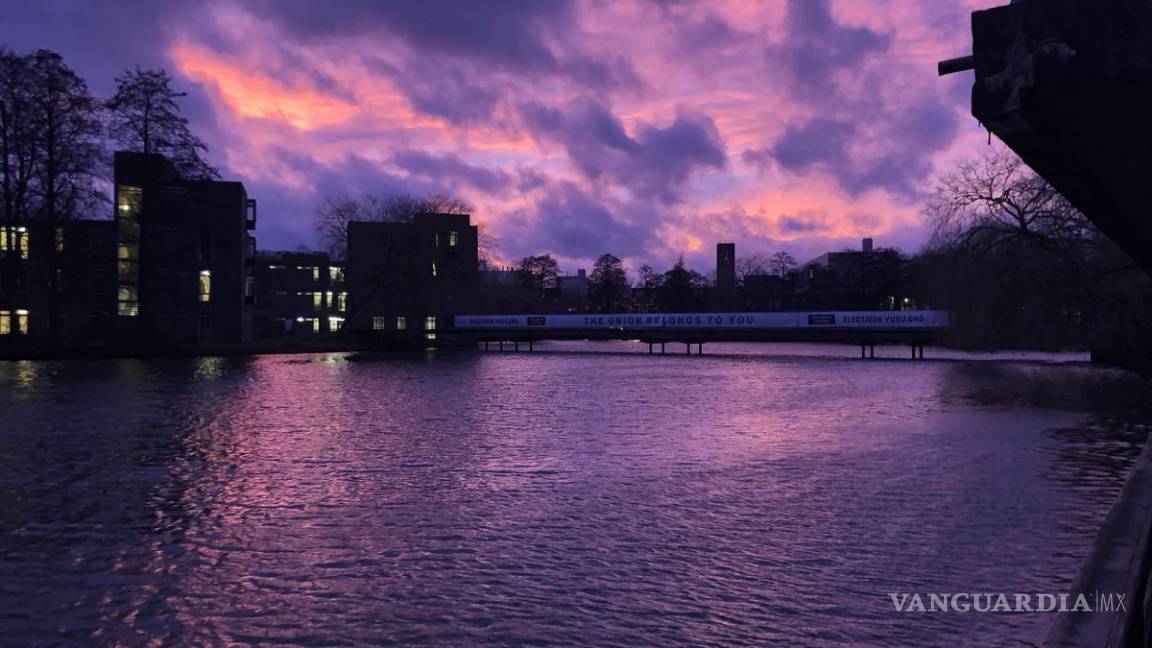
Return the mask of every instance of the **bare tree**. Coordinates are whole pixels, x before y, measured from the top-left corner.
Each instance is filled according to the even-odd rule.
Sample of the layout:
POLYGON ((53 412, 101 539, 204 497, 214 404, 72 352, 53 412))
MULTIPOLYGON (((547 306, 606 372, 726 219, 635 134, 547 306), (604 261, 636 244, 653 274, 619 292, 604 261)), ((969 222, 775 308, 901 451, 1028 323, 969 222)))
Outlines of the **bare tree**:
POLYGON ((147 153, 158 153, 167 156, 185 177, 196 179, 219 179, 219 172, 202 157, 208 150, 206 144, 189 129, 187 118, 181 115, 178 100, 188 94, 172 89, 172 80, 164 69, 145 70, 137 66, 116 78, 117 92, 105 105, 110 112, 109 129, 112 139, 129 150, 147 153))
POLYGON ((609 253, 605 253, 596 260, 589 282, 589 298, 595 309, 601 312, 612 312, 620 305, 628 287, 628 278, 621 259, 609 253))
POLYGON ((769 260, 764 254, 752 254, 754 255, 744 256, 737 258, 735 266, 736 268, 737 280, 742 282, 745 276, 752 275, 763 275, 768 273, 769 269, 769 260))
MULTIPOLYGON (((419 196, 406 193, 391 193, 387 194, 365 194, 358 198, 346 196, 328 196, 314 209, 314 226, 324 247, 337 259, 344 259, 346 252, 347 225, 351 222, 410 222, 416 214, 425 213, 470 214, 473 208, 466 201, 454 195, 445 193, 435 193, 419 196)), ((485 233, 486 244, 493 245, 495 240, 485 233)))
POLYGON ((1095 227, 1048 183, 1036 174, 1017 157, 1003 148, 995 148, 975 159, 965 160, 952 172, 941 177, 924 211, 931 227, 930 246, 935 249, 953 249, 961 251, 979 252, 1003 246, 1011 247, 1017 244, 1033 244, 1051 251, 1066 251, 1096 237, 1095 227))
POLYGON ((9 222, 29 215, 29 191, 37 161, 34 136, 32 95, 34 91, 29 57, 18 55, 8 50, 0 49, 0 188, 4 219, 9 222))
POLYGON ((500 244, 499 239, 491 231, 486 223, 482 222, 476 222, 478 241, 478 261, 482 269, 490 268, 492 263, 492 259, 500 244))
POLYGON ((793 269, 797 266, 797 263, 790 253, 783 251, 779 251, 770 258, 768 264, 771 273, 783 278, 793 269))
POLYGON ((39 50, 30 56, 30 71, 36 88, 30 99, 33 106, 32 120, 37 161, 34 183, 38 215, 50 222, 78 217, 107 198, 95 185, 104 155, 102 144, 101 104, 89 93, 86 83, 69 68, 58 54, 47 50, 39 50))

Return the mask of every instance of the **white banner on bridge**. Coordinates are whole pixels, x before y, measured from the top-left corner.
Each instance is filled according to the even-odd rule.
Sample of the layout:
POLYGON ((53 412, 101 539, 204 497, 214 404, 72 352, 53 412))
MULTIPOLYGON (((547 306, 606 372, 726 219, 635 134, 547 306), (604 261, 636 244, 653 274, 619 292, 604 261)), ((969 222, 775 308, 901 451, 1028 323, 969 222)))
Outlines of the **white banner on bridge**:
POLYGON ((698 329, 775 329, 820 328, 913 329, 934 329, 948 327, 948 313, 943 311, 820 311, 815 312, 713 313, 581 314, 537 315, 463 315, 454 317, 457 329, 543 330, 698 329))

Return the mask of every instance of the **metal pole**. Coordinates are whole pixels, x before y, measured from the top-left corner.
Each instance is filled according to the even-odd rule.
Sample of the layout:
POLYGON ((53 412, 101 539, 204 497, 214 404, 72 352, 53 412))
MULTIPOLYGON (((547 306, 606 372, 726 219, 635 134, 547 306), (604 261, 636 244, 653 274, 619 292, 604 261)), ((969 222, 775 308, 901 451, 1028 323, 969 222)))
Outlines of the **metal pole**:
POLYGON ((968 55, 938 62, 938 75, 943 76, 951 74, 974 69, 975 65, 974 56, 968 55))

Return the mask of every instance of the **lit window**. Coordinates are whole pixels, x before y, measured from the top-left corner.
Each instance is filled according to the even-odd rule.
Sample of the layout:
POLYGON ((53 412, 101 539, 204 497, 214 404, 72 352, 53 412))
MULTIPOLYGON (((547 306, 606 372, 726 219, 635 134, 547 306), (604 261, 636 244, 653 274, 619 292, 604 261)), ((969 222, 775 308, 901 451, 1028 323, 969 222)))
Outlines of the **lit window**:
POLYGON ((0 335, 9 335, 11 332, 11 312, 7 310, 0 310, 0 335))
POLYGON ((249 274, 245 276, 245 297, 252 297, 254 294, 254 277, 249 274))
POLYGON ((4 227, 0 227, 0 251, 5 255, 12 253, 17 253, 21 259, 27 259, 29 256, 29 236, 25 227, 17 227, 8 226, 4 227))
POLYGON ((54 248, 57 253, 63 252, 64 246, 64 231, 62 227, 56 227, 54 231, 54 248))
POLYGON ((452 247, 457 246, 458 242, 458 232, 454 230, 449 233, 449 246, 452 247))
POLYGON ((432 263, 431 273, 433 277, 439 276, 438 275, 437 267, 435 262, 432 263))
POLYGON ((23 335, 27 335, 29 331, 28 316, 28 310, 15 310, 16 318, 16 329, 18 334, 23 335))
POLYGON ((320 333, 320 318, 314 318, 311 320, 312 324, 313 333, 320 333))
POLYGON ((328 317, 329 332, 335 333, 341 330, 343 325, 344 319, 343 317, 333 316, 328 317))
POLYGON ((134 285, 121 285, 118 289, 118 315, 123 316, 137 316, 139 313, 138 290, 134 285))
POLYGON ((396 319, 396 330, 406 330, 406 317, 402 316, 398 316, 396 319))
POLYGON ((320 267, 311 267, 312 273, 313 281, 319 281, 320 277, 320 267))
POLYGON ((440 233, 441 232, 438 231, 434 232, 434 245, 435 247, 439 247, 440 243, 440 233))
POLYGON ((385 326, 386 318, 382 316, 372 317, 372 329, 378 331, 385 330, 385 326))
POLYGON ((117 274, 118 290, 118 316, 139 316, 138 288, 139 284, 139 250, 141 226, 140 219, 142 208, 143 192, 140 187, 117 185, 116 190, 117 274))
POLYGON ((341 292, 337 294, 336 310, 343 312, 347 310, 347 292, 341 292))
POLYGON ((335 302, 334 300, 334 296, 333 292, 329 291, 326 294, 326 302, 329 308, 333 307, 335 302))
POLYGON ((323 306, 323 293, 319 292, 312 293, 313 305, 313 310, 322 310, 323 306))
POLYGON ((330 283, 342 283, 344 280, 344 273, 342 268, 335 266, 329 267, 329 273, 330 283))
POLYGON ((282 265, 270 265, 268 270, 282 270, 286 269, 286 267, 282 265))
POLYGON ((138 216, 141 210, 142 196, 142 189, 138 187, 126 186, 122 185, 117 187, 117 204, 118 210, 121 215, 127 215, 134 218, 138 216))
POLYGON ((428 316, 425 320, 425 330, 430 331, 435 331, 437 328, 437 318, 434 316, 428 316))
POLYGON ((199 274, 199 302, 209 302, 211 297, 211 272, 208 270, 201 270, 199 274))

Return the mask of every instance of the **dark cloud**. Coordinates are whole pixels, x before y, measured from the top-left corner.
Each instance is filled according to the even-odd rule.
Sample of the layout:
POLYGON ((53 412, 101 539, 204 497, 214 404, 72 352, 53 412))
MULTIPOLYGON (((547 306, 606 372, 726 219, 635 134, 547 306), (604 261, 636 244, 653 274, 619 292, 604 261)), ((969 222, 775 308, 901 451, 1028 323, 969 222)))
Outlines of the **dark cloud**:
POLYGON ((483 123, 491 119, 505 89, 489 80, 488 83, 480 82, 481 76, 466 71, 458 66, 446 65, 430 59, 408 67, 392 76, 407 97, 413 108, 423 113, 443 118, 455 124, 483 123))
POLYGON ((846 149, 856 132, 855 125, 846 121, 820 117, 798 126, 789 127, 777 141, 771 151, 772 155, 784 168, 795 171, 804 170, 817 165, 823 165, 834 170, 849 163, 846 149))
POLYGON ((573 4, 565 0, 476 0, 468 3, 451 0, 424 0, 420 2, 379 2, 375 0, 353 0, 341 2, 338 9, 310 0, 253 0, 246 5, 265 18, 280 26, 290 37, 308 40, 363 38, 374 40, 399 40, 412 52, 401 65, 381 65, 420 111, 464 124, 489 118, 498 99, 512 91, 514 84, 500 78, 502 73, 517 81, 529 77, 559 77, 580 85, 584 91, 604 91, 619 87, 640 85, 639 78, 625 58, 590 55, 582 47, 573 4))
POLYGON ((780 228, 783 232, 794 234, 806 234, 818 231, 823 225, 819 219, 789 216, 781 216, 777 221, 780 228))
POLYGON ((309 39, 355 36, 399 38, 416 51, 448 53, 514 69, 552 70, 560 64, 548 41, 549 35, 561 32, 574 22, 573 5, 565 0, 538 2, 531 0, 473 0, 469 2, 450 0, 423 0, 419 2, 380 2, 376 0, 346 0, 335 6, 310 0, 254 0, 246 4, 261 15, 276 22, 298 37, 309 39))
MULTIPOLYGON (((919 195, 924 181, 932 174, 931 155, 949 145, 956 135, 957 124, 954 112, 932 98, 892 112, 891 126, 883 129, 881 141, 872 143, 863 157, 852 156, 850 149, 859 134, 858 124, 846 120, 820 117, 786 130, 769 151, 771 157, 785 169, 796 173, 814 169, 835 177, 849 194, 856 195, 872 189, 883 189, 907 196, 919 195)), ((745 159, 757 159, 763 152, 745 153, 745 159)))
POLYGON ((570 182, 558 182, 551 185, 543 198, 538 201, 530 214, 516 214, 501 225, 502 240, 510 242, 506 251, 517 257, 548 251, 561 254, 566 257, 590 261, 606 251, 621 256, 630 256, 643 253, 647 243, 653 238, 652 223, 637 224, 623 218, 603 201, 570 182), (514 236, 503 236, 504 231, 514 236))
POLYGON ((510 175, 501 171, 495 171, 469 164, 454 155, 435 155, 420 151, 410 150, 399 152, 393 156, 393 162, 402 169, 412 175, 467 185, 487 193, 499 193, 508 189, 514 181, 510 175))
POLYGON ((773 144, 743 152, 743 161, 767 170, 773 161, 781 168, 796 173, 816 171, 833 177, 852 196, 877 188, 910 198, 919 195, 923 181, 932 173, 930 157, 950 144, 956 135, 957 121, 955 111, 938 98, 939 93, 949 91, 950 86, 928 85, 936 80, 924 71, 925 81, 912 96, 886 96, 880 91, 905 81, 905 75, 917 73, 877 58, 888 50, 891 37, 866 28, 841 25, 833 17, 828 0, 789 0, 783 40, 767 48, 770 61, 778 65, 788 92, 817 115, 789 126, 773 144))
POLYGON ((863 27, 849 27, 838 24, 832 15, 829 0, 789 0, 783 40, 767 49, 769 62, 782 68, 793 91, 802 96, 814 97, 834 90, 833 75, 841 70, 860 67, 868 58, 887 50, 890 42, 889 37, 863 27))
POLYGON ((665 128, 641 123, 634 136, 628 134, 623 125, 607 108, 596 102, 582 102, 564 111, 537 104, 527 104, 520 109, 526 125, 537 138, 562 143, 575 167, 592 180, 605 180, 628 189, 635 197, 657 199, 667 205, 680 201, 680 191, 695 170, 706 168, 724 168, 726 161, 724 144, 711 118, 704 115, 681 114, 665 128))

